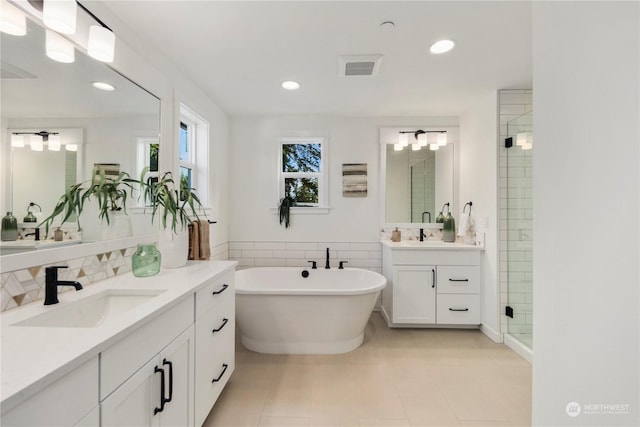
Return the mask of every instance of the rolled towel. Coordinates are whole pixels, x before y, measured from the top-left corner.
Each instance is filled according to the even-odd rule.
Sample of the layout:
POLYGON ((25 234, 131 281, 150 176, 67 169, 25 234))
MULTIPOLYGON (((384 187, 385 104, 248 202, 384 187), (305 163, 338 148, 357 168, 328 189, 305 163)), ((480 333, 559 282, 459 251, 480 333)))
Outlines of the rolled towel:
POLYGON ((468 230, 469 230, 470 218, 470 214, 466 213, 463 212, 460 217, 460 219, 458 231, 457 235, 460 236, 465 236, 468 230))

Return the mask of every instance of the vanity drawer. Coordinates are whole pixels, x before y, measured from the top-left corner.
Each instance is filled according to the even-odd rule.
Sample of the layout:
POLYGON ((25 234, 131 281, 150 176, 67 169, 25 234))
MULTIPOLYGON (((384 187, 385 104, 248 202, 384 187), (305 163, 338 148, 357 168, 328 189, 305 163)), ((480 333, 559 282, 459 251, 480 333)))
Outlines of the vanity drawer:
POLYGON ((437 303, 437 324, 461 324, 476 325, 481 323, 481 302, 479 294, 438 294, 437 303))
POLYGON ((211 280, 210 283, 196 293, 195 311, 196 319, 212 310, 220 312, 226 312, 225 307, 231 306, 235 306, 235 288, 234 284, 235 278, 235 271, 231 270, 220 276, 211 280))
POLYGON ((234 308, 230 307, 225 313, 219 313, 214 310, 205 314, 196 321, 195 358, 195 370, 197 374, 195 380, 195 425, 201 425, 204 421, 234 370, 235 364, 235 321, 234 308))
POLYGON ((476 266, 437 266, 437 290, 438 294, 476 294, 480 293, 481 286, 480 267, 476 266))

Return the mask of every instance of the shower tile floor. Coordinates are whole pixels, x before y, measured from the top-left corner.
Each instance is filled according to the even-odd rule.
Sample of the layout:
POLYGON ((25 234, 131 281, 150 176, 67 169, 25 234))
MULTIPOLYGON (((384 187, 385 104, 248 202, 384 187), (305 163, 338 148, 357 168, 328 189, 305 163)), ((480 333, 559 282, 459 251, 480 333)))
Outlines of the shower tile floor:
POLYGON ((529 426, 531 415, 531 365, 504 345, 494 343, 478 330, 428 329, 388 329, 379 312, 374 312, 366 327, 364 344, 352 352, 340 355, 269 355, 250 352, 237 343, 236 369, 203 426, 210 427, 263 426, 475 426, 499 426, 504 427, 529 426))

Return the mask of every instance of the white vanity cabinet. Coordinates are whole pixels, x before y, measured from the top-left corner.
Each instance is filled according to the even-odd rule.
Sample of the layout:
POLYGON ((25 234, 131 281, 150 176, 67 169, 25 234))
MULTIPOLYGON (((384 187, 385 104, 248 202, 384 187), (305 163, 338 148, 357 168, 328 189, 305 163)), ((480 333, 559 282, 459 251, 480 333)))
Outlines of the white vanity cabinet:
POLYGON ((235 367, 235 273, 230 271, 220 277, 213 280, 206 286, 197 292, 195 307, 196 312, 195 331, 196 337, 195 360, 195 367, 197 374, 195 380, 195 425, 202 425, 216 400, 222 391, 235 367))
POLYGON ((382 313, 390 327, 413 327, 464 326, 477 326, 481 324, 481 252, 478 248, 459 246, 427 246, 405 245, 401 243, 383 244, 383 272, 388 282, 382 296, 382 313))
POLYGON ((102 353, 101 362, 101 426, 193 426, 193 389, 194 367, 193 361, 194 349, 193 302, 192 298, 186 298, 180 303, 102 353), (115 384, 118 380, 125 378, 121 384, 115 384))
MULTIPOLYGON (((0 424, 4 427, 19 426, 31 427, 36 426, 42 427, 49 426, 79 426, 90 425, 97 426, 100 420, 96 418, 98 411, 98 357, 96 356, 90 360, 63 377, 49 385, 14 408, 3 414, 0 424)), ((46 353, 41 356, 46 358, 46 353)))

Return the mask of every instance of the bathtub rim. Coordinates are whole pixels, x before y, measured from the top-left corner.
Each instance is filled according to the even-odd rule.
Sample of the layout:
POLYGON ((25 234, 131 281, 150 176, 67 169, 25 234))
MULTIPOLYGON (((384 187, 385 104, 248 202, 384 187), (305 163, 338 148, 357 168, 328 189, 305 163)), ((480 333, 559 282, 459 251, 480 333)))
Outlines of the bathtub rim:
POLYGON ((310 270, 309 268, 301 267, 251 267, 241 269, 236 271, 235 291, 236 295, 276 295, 280 296, 295 295, 322 295, 326 296, 339 295, 361 295, 381 291, 387 286, 387 278, 381 274, 374 271, 361 268, 345 268, 342 270, 362 271, 372 275, 376 280, 376 284, 365 287, 361 287, 354 289, 345 288, 333 289, 308 288, 302 289, 269 288, 265 289, 242 289, 238 274, 244 271, 257 270, 275 270, 279 269, 294 270, 310 270))

